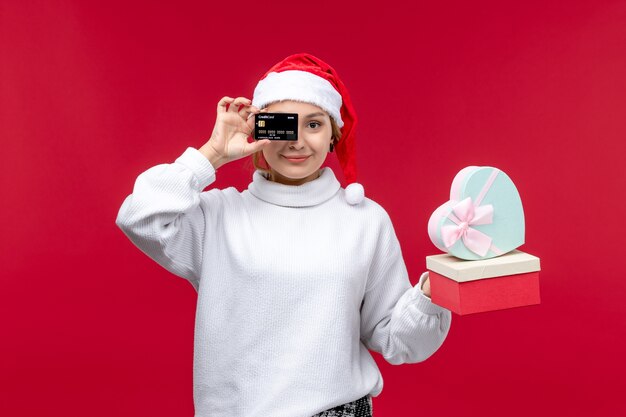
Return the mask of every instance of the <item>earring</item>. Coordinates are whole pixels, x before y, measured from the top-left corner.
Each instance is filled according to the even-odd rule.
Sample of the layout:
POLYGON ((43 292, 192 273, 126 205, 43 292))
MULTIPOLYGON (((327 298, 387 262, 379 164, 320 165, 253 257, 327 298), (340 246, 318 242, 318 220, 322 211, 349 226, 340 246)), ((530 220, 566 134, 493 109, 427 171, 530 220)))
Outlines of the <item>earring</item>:
POLYGON ((330 146, 330 151, 332 154, 334 147, 334 141, 335 140, 331 141, 330 146))

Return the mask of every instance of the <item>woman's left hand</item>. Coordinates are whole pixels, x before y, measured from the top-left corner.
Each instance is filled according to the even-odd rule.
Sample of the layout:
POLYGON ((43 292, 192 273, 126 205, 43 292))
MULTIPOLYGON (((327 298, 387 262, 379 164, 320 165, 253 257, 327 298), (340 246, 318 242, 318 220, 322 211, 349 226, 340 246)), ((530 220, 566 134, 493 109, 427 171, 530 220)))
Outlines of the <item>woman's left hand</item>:
POLYGON ((430 282, 428 277, 427 277, 424 282, 422 286, 422 291, 424 294, 425 295, 430 298, 431 297, 430 282))

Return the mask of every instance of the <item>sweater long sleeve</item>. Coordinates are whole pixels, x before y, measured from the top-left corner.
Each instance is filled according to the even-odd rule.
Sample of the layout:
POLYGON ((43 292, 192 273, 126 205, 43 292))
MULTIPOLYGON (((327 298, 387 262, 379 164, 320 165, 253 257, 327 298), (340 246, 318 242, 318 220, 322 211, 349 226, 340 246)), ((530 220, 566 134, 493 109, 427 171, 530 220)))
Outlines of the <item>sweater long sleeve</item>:
POLYGON ((204 211, 207 206, 200 204, 202 190, 215 181, 215 169, 201 153, 188 151, 172 164, 162 164, 151 168, 138 176, 134 186, 133 193, 124 200, 117 216, 116 223, 135 245, 151 258, 172 273, 189 280, 197 291, 199 284, 207 217, 204 211))
POLYGON ((189 148, 172 163, 157 165, 140 174, 130 195, 124 199, 115 222, 137 247, 170 272, 188 280, 198 293, 194 340, 193 385, 195 417, 307 417, 366 395, 378 396, 383 388, 383 377, 369 350, 379 352, 391 364, 420 362, 433 354, 443 342, 450 326, 450 312, 434 304, 420 290, 425 273, 416 286, 411 285, 391 220, 383 208, 368 197, 355 206, 348 203, 343 190, 330 168, 324 168, 319 178, 299 186, 290 186, 269 181, 257 170, 247 190, 240 192, 234 188, 202 190, 215 181, 216 173, 210 163, 197 149, 189 148))
POLYGON ((434 304, 422 293, 421 286, 428 275, 426 271, 415 286, 411 286, 401 252, 400 246, 389 218, 386 214, 378 241, 377 255, 373 261, 361 311, 361 337, 367 347, 382 354, 390 364, 414 363, 423 361, 433 354, 441 345, 445 339, 450 328, 451 318, 450 311, 434 304))

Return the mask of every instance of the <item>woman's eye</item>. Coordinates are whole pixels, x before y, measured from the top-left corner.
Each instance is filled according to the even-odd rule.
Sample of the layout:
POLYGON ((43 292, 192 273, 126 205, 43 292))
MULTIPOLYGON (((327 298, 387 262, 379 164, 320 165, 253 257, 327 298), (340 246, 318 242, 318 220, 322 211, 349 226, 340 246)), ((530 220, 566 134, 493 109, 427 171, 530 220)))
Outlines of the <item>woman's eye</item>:
POLYGON ((315 128, 321 125, 320 124, 319 122, 310 122, 306 125, 311 128, 315 128))

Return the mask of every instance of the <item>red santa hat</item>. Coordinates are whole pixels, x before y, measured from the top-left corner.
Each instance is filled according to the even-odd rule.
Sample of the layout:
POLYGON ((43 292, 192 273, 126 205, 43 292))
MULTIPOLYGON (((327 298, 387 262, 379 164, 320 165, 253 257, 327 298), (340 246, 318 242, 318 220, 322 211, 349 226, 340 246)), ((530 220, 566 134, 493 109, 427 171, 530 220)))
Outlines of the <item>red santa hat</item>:
POLYGON ((289 56, 272 67, 267 72, 261 79, 254 90, 252 104, 261 109, 272 103, 283 100, 292 100, 314 104, 327 112, 335 121, 343 134, 335 147, 338 159, 348 185, 346 189, 346 199, 351 204, 357 204, 364 199, 364 190, 362 185, 356 182, 357 171, 356 162, 355 136, 354 131, 357 122, 357 118, 347 89, 333 68, 322 60, 312 55, 304 53, 300 53, 289 56))

